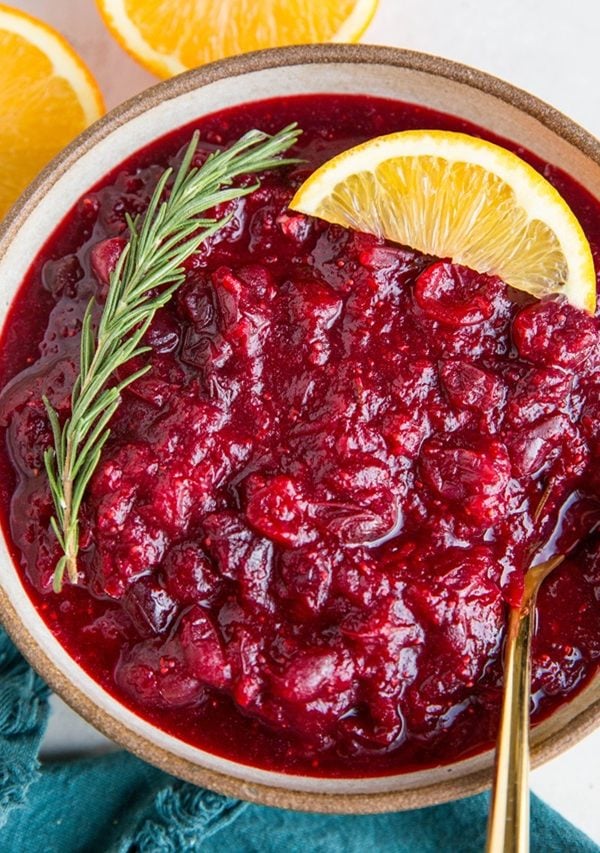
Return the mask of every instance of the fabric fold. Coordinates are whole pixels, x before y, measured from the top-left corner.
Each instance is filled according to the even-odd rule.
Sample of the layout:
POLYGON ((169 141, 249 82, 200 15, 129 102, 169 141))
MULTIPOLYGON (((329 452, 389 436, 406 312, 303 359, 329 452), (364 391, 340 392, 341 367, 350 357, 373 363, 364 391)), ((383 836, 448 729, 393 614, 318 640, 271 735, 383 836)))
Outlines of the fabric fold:
POLYGON ((223 829, 235 820, 247 806, 247 804, 183 782, 175 782, 173 785, 159 792, 149 813, 143 820, 131 840, 124 843, 119 852, 125 853, 131 849, 138 850, 142 853, 174 853, 178 851, 199 849, 210 836, 223 829))
POLYGON ((31 785, 39 778, 40 766, 37 757, 41 741, 47 725, 49 689, 38 675, 32 670, 4 632, 0 630, 0 828, 5 825, 14 809, 25 804, 31 785))

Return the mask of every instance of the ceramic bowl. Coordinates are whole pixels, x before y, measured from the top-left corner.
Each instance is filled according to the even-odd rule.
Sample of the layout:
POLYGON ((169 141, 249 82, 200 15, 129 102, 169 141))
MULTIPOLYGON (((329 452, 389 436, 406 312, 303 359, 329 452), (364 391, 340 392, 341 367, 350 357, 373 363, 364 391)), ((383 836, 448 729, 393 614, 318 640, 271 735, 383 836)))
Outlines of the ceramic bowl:
MULTIPOLYGON (((15 205, 0 230, 0 324, 4 323, 8 308, 34 256, 74 202, 118 163, 165 132, 220 109, 268 97, 310 93, 356 93, 414 102, 464 118, 521 144, 546 161, 560 166, 600 199, 600 143, 560 113, 526 93, 481 72, 439 58, 391 48, 365 46, 329 45, 276 49, 233 58, 195 70, 158 85, 109 113, 57 157, 15 205)), ((38 672, 79 713, 108 736, 146 760, 182 778, 232 796, 281 807, 328 812, 374 812, 421 807, 475 793, 490 784, 493 756, 490 750, 469 759, 401 775, 356 779, 316 778, 270 772, 222 758, 193 747, 153 726, 117 701, 84 672, 54 638, 30 602, 12 562, 6 541, 0 537, 0 613, 8 632, 38 672)), ((532 755, 534 766, 552 758, 591 730, 600 720, 600 680, 592 684, 533 730, 532 755)))

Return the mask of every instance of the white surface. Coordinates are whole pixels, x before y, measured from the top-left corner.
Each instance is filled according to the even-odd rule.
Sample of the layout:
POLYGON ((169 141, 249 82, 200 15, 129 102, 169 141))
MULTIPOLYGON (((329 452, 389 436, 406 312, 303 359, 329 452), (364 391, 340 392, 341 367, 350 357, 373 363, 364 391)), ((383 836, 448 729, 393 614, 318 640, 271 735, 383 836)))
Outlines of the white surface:
MULTIPOLYGON (((441 55, 484 69, 536 94, 571 116, 596 135, 600 135, 600 96, 598 88, 598 36, 600 32, 600 4, 595 0, 577 0, 573 3, 556 0, 435 0, 381 0, 380 10, 363 40, 395 45, 441 55)), ((102 86, 109 108, 155 80, 137 67, 105 33, 91 0, 8 0, 14 4, 49 21, 68 36, 87 61, 102 86)), ((600 843, 599 775, 600 739, 599 731, 565 754, 534 773, 532 786, 538 794, 600 843)), ((46 755, 96 750, 108 744, 93 730, 57 701, 45 744, 46 755)))

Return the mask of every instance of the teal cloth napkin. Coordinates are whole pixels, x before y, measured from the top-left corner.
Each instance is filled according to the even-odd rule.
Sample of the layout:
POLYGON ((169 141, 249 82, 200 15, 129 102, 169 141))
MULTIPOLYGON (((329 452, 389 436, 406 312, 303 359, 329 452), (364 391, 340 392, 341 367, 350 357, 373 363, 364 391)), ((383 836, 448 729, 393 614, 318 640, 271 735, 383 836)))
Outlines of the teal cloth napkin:
MULTIPOLYGON (((4 633, 0 631, 0 852, 5 853, 176 853, 200 850, 210 853, 368 853, 375 850, 397 853, 480 853, 484 845, 488 798, 485 794, 450 804, 408 812, 370 816, 336 816, 299 813, 251 805, 182 782, 123 752, 72 761, 40 764, 37 755, 48 717, 48 688, 26 663, 4 633)), ((532 798, 532 853, 597 853, 600 848, 540 800, 532 798)))

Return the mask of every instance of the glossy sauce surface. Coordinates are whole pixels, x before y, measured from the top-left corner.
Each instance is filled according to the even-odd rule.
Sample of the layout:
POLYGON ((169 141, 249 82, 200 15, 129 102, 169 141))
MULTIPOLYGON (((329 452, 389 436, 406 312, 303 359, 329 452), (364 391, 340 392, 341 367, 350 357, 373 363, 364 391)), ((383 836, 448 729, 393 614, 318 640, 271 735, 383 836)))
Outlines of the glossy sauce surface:
MULTIPOLYGON (((233 220, 187 264, 187 281, 148 332, 152 370, 126 393, 82 513, 81 584, 54 595, 49 586, 58 551, 49 527, 51 507, 41 456, 51 438, 40 397, 45 393, 64 415, 75 374, 81 316, 91 294, 103 301, 108 275, 123 245, 124 213, 142 211, 162 168, 176 162, 194 127, 180 130, 142 151, 82 197, 36 259, 13 306, 0 348, 0 384, 10 381, 0 401, 6 439, 0 462, 0 500, 25 584, 44 618, 71 654, 111 693, 166 730, 215 753, 271 769, 329 775, 370 775, 423 766, 477 751, 493 741, 500 693, 499 660, 507 603, 517 601, 532 548, 552 534, 562 551, 584 535, 587 539, 542 589, 534 659, 534 698, 538 717, 554 708, 595 672, 600 654, 600 558, 596 536, 585 536, 599 516, 600 333, 598 321, 555 299, 538 303, 491 277, 289 212, 286 206, 299 183, 323 160, 371 136, 419 126, 485 133, 459 120, 411 105, 352 96, 314 96, 258 103, 220 113, 198 123, 206 149, 232 141, 252 126, 274 132, 294 119, 305 130, 297 151, 305 163, 266 175, 259 191, 229 207, 233 220), (533 516, 544 494, 549 494, 539 523, 533 516)), ((583 223, 598 264, 600 253, 600 205, 570 178, 517 148, 558 187, 583 223)))

